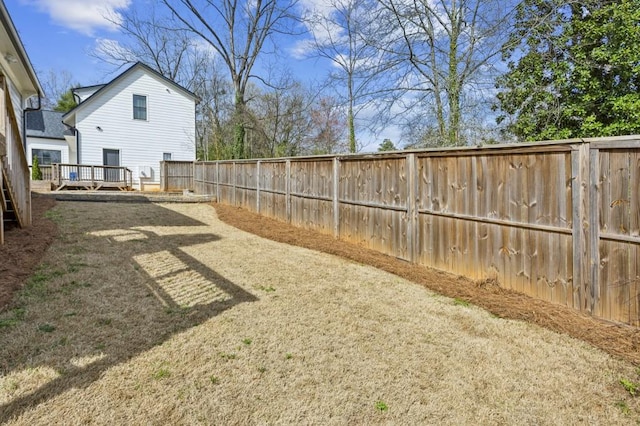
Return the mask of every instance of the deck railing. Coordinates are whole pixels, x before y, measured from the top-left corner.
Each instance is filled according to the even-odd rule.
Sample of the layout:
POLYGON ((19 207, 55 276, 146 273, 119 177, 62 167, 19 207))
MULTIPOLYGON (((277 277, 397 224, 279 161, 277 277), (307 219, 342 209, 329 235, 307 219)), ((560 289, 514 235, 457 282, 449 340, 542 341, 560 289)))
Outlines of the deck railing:
POLYGON ((132 171, 125 167, 94 165, 60 164, 52 164, 52 182, 60 189, 67 187, 71 187, 93 189, 99 189, 105 187, 123 189, 133 187, 132 175, 132 171))
MULTIPOLYGON (((41 171, 42 175, 41 181, 52 181, 52 177, 53 167, 52 165, 40 165, 39 167, 41 171)), ((30 176, 32 176, 33 167, 29 165, 30 172, 30 176)))

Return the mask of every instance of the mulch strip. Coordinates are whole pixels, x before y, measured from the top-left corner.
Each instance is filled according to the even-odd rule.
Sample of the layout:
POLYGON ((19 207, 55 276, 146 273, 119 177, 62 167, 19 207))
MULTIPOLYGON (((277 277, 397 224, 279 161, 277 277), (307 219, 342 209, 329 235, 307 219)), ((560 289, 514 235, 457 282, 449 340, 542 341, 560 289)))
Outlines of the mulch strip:
POLYGON ((331 236, 300 228, 236 207, 217 203, 213 203, 219 218, 227 224, 267 239, 335 255, 389 272, 421 285, 442 295, 463 300, 485 309, 498 317, 526 321, 584 341, 612 355, 628 361, 636 365, 640 365, 640 328, 600 320, 574 310, 568 307, 540 300, 500 287, 496 283, 489 281, 476 281, 429 268, 409 263, 384 254, 336 239, 331 236))

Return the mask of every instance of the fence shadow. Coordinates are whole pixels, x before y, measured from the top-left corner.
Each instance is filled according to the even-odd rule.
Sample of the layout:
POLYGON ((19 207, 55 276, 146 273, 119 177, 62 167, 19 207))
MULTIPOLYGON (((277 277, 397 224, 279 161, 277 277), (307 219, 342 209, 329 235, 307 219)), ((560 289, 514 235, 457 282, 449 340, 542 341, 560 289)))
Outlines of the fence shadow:
MULTIPOLYGON (((0 407, 0 423, 10 420, 31 408, 74 388, 86 388, 101 377, 105 371, 161 344, 175 334, 196 326, 241 303, 256 301, 256 297, 218 273, 210 266, 187 254, 183 248, 195 245, 211 245, 220 240, 204 223, 168 209, 152 204, 84 203, 60 203, 54 212, 61 230, 60 238, 52 247, 37 275, 51 277, 44 288, 34 288, 33 281, 19 298, 27 311, 43 311, 37 318, 55 325, 52 333, 37 333, 27 348, 15 348, 20 354, 5 348, 4 356, 15 361, 2 372, 4 376, 18 374, 24 369, 42 367, 56 371, 59 375, 30 393, 15 397, 0 407), (39 357, 38 351, 51 342, 69 338, 69 344, 57 346, 39 357), (94 359, 84 365, 79 365, 77 359, 94 359)), ((25 322, 0 334, 0 346, 7 348, 23 327, 36 327, 33 323, 25 322)))

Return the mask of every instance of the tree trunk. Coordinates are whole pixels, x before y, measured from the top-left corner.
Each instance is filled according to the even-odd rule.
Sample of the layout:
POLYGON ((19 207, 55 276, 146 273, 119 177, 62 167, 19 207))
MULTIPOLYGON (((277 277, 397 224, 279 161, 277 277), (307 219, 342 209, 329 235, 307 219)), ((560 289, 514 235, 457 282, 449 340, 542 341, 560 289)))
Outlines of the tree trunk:
POLYGON ((240 89, 236 89, 234 105, 234 134, 233 157, 235 159, 242 159, 246 157, 245 148, 245 137, 246 133, 244 115, 244 96, 240 89))
POLYGON ((458 66, 457 53, 457 37, 452 36, 450 43, 449 61, 448 84, 448 89, 447 91, 449 107, 449 120, 447 144, 451 146, 456 146, 460 144, 460 122, 461 118, 460 103, 460 84, 457 66, 458 66))
POLYGON ((353 99, 351 96, 349 103, 348 115, 347 119, 348 123, 349 141, 349 150, 351 153, 355 153, 357 149, 355 131, 354 119, 353 104, 353 99))
POLYGON ((447 95, 449 106, 449 122, 447 138, 447 145, 456 146, 460 144, 460 130, 461 110, 460 101, 461 83, 458 71, 459 60, 458 57, 458 42, 461 31, 459 26, 462 13, 462 10, 457 8, 454 1, 450 16, 451 26, 449 44, 449 59, 447 89, 447 95))

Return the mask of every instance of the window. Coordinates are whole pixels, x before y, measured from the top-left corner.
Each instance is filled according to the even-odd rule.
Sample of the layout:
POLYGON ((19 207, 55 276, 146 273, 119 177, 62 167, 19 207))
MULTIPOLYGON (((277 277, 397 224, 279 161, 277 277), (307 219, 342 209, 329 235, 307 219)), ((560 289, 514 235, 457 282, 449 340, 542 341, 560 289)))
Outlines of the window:
POLYGON ((37 157, 39 165, 50 165, 56 163, 61 163, 61 151, 57 150, 32 149, 32 159, 34 156, 37 157))
POLYGON ((142 95, 133 95, 133 118, 137 120, 147 120, 147 97, 142 95))
POLYGON ((163 161, 171 161, 171 158, 172 154, 170 153, 163 153, 163 161))

